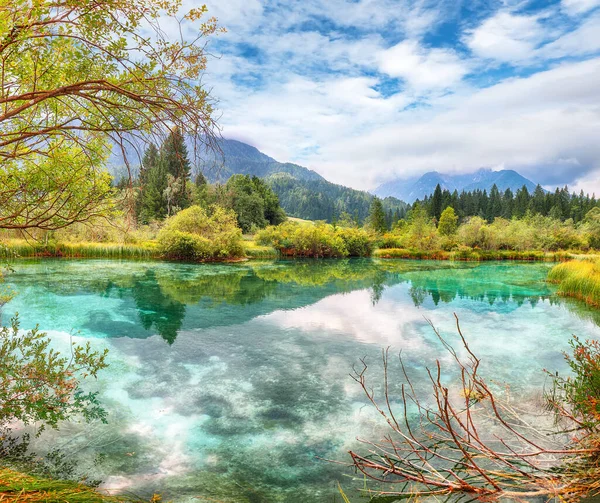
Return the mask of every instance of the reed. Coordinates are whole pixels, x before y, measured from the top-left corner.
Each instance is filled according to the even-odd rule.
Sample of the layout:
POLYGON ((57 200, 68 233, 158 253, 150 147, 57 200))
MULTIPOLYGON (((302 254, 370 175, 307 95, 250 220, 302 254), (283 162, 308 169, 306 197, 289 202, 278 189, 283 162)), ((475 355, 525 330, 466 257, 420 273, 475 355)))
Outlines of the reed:
POLYGON ((558 294, 579 299, 580 299, 593 306, 600 307, 600 260, 582 259, 580 260, 574 260, 557 265, 550 272, 548 276, 548 281, 559 284, 558 294))

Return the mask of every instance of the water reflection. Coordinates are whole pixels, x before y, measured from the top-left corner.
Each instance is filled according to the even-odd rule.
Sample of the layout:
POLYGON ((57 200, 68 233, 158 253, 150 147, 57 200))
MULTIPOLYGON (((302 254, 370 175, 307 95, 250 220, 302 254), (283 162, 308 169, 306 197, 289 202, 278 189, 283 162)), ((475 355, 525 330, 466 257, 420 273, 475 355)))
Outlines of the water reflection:
POLYGON ((512 265, 359 260, 324 260, 320 261, 300 261, 258 262, 240 265, 194 265, 97 261, 91 269, 84 261, 24 263, 11 278, 14 288, 23 293, 5 308, 5 312, 18 310, 26 316, 25 322, 41 323, 45 320, 27 320, 27 289, 36 289, 34 303, 45 304, 46 311, 69 310, 72 325, 57 327, 64 330, 79 329, 85 335, 144 338, 158 333, 168 344, 173 344, 179 331, 185 328, 206 328, 243 322, 278 309, 294 309, 316 303, 329 295, 369 289, 372 305, 379 303, 387 288, 406 283, 409 287, 408 293, 415 306, 448 304, 467 299, 491 305, 511 302, 517 307, 527 302, 533 305, 542 300, 557 301, 552 287, 544 282, 548 266, 544 264, 527 266, 516 271, 512 265), (88 301, 78 302, 82 297, 95 296, 94 308, 90 310, 88 301), (115 302, 120 304, 119 312, 115 314, 115 302))
MULTIPOLYGON (((495 380, 512 383, 518 391, 540 392, 543 368, 559 369, 570 332, 600 335, 590 322, 574 317, 553 294, 553 287, 545 282, 548 264, 478 264, 361 260, 336 261, 258 262, 228 265, 197 265, 95 261, 52 261, 23 264, 11 279, 20 294, 6 309, 20 312, 25 325, 39 323, 57 341, 70 341, 66 333, 75 327, 98 348, 109 348, 110 366, 97 384, 110 415, 109 425, 67 425, 54 439, 80 460, 82 469, 105 481, 106 485, 146 495, 159 490, 168 501, 187 503, 191 501, 329 503, 336 501, 338 480, 355 501, 352 488, 362 484, 345 477, 341 466, 323 462, 317 458, 344 460, 356 437, 381 438, 381 424, 348 374, 363 355, 371 362, 376 393, 381 393, 380 349, 387 346, 406 355, 408 370, 417 374, 445 353, 424 318, 430 318, 451 343, 456 337, 453 313, 457 312, 470 342, 495 380), (100 454, 106 461, 99 467, 92 463, 100 454)), ((401 373, 395 366, 390 380, 393 398, 401 396, 401 373)), ((417 384, 430 392, 426 378, 417 384)))

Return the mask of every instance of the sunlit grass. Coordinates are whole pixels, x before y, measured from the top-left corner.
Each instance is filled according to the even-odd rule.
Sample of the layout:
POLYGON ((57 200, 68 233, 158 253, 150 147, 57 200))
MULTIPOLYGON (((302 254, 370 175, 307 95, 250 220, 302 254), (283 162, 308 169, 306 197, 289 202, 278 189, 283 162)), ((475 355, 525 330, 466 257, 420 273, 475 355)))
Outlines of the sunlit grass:
POLYGON ((600 306, 600 260, 595 260, 584 259, 580 260, 575 260, 563 263, 556 266, 549 272, 548 280, 559 284, 559 294, 580 299, 593 306, 600 306))
POLYGON ((245 254, 249 258, 259 259, 263 259, 278 258, 279 254, 277 250, 270 246, 265 246, 257 245, 256 242, 244 240, 242 244, 243 244, 245 254))
POLYGON ((150 241, 138 244, 104 243, 85 242, 69 243, 62 242, 58 243, 54 242, 47 243, 23 240, 8 240, 0 248, 0 254, 3 258, 22 257, 56 257, 79 258, 100 258, 123 259, 148 259, 159 258, 160 254, 156 243, 150 241))
MULTIPOLYGON (((27 475, 7 468, 0 468, 0 501, 4 503, 65 503, 127 503, 140 502, 141 500, 128 497, 113 497, 104 495, 89 487, 74 482, 55 480, 27 475)), ((150 501, 158 502, 162 500, 157 497, 150 501)))

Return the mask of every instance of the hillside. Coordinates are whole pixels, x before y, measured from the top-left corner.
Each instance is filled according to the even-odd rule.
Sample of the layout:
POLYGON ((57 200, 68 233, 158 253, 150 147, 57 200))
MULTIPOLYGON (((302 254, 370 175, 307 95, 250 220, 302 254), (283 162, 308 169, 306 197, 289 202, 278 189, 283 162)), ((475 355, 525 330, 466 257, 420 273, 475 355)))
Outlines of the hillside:
POLYGON ((489 169, 481 169, 469 174, 453 175, 443 174, 435 171, 426 173, 417 179, 395 179, 385 183, 376 188, 374 193, 380 197, 392 196, 407 202, 411 203, 433 193, 437 184, 451 192, 457 191, 490 190, 495 183, 500 191, 505 191, 508 187, 514 192, 525 185, 531 193, 535 189, 536 184, 513 170, 507 170, 493 171, 489 169))
POLYGON ((264 178, 277 173, 286 173, 299 180, 326 181, 321 175, 307 168, 291 163, 281 163, 264 154, 254 147, 239 141, 227 139, 221 139, 218 144, 222 152, 208 152, 204 154, 205 159, 200 166, 200 168, 210 183, 225 182, 234 174, 246 174, 264 178))
MULTIPOLYGON (((236 140, 222 139, 219 144, 222 153, 206 155, 207 159, 200 167, 206 177, 211 183, 224 182, 234 174, 244 174, 263 178, 268 182, 280 199, 281 205, 288 215, 304 219, 334 221, 344 212, 363 221, 368 216, 370 206, 374 196, 366 191, 361 191, 329 182, 313 170, 291 163, 281 163, 264 154, 254 147, 236 140)), ((406 204, 394 198, 385 198, 383 204, 386 212, 404 212, 406 204)))
MULTIPOLYGON (((311 220, 323 220, 332 221, 345 212, 362 221, 368 216, 370 207, 374 196, 368 192, 355 190, 341 185, 334 184, 325 180, 300 180, 287 173, 276 173, 266 179, 280 199, 281 205, 288 215, 311 220)), ((403 201, 389 197, 383 199, 383 205, 386 212, 404 212, 407 206, 403 201)))

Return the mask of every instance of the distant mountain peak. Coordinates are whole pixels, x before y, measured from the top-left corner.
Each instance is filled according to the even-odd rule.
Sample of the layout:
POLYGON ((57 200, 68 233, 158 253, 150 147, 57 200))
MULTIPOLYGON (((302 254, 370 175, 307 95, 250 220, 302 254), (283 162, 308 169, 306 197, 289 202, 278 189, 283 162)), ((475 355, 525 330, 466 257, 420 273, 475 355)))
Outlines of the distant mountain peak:
POLYGON ((456 189, 459 193, 463 191, 484 190, 490 191, 495 183, 500 191, 505 191, 508 187, 514 192, 525 185, 530 192, 535 190, 536 184, 512 169, 506 169, 495 171, 489 168, 480 168, 471 173, 454 175, 440 173, 436 171, 427 172, 417 179, 396 179, 386 182, 375 189, 374 193, 380 197, 390 196, 411 203, 433 193, 437 185, 452 192, 456 189))

